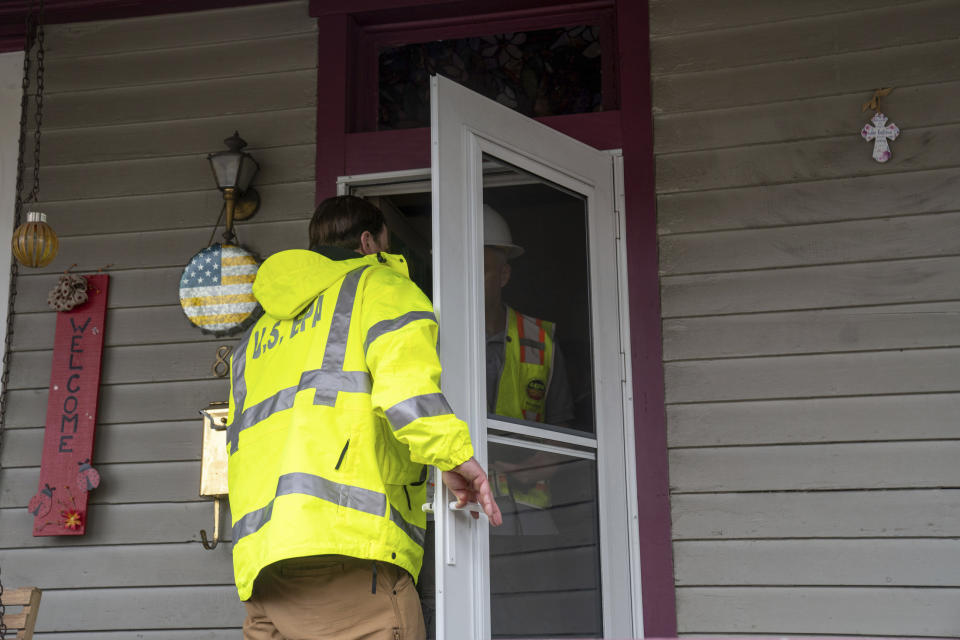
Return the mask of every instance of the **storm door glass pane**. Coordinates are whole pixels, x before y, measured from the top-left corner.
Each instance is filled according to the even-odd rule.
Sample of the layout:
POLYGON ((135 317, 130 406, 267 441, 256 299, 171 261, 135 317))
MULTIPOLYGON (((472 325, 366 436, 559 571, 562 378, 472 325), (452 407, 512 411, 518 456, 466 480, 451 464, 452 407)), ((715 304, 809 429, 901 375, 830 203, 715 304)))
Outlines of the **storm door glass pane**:
POLYGON ((504 523, 501 527, 490 529, 491 616, 493 638, 602 637, 602 614, 596 464, 589 453, 563 453, 559 448, 545 451, 512 439, 491 436, 488 447, 489 465, 504 523))
POLYGON ((488 412, 500 420, 580 434, 595 434, 593 375, 591 339, 586 197, 484 155, 484 269, 488 412))
POLYGON ((494 638, 595 637, 602 636, 602 615, 592 342, 591 336, 586 197, 485 155, 484 160, 484 274, 488 464, 494 492, 504 517, 504 525, 490 530, 491 623, 494 638))

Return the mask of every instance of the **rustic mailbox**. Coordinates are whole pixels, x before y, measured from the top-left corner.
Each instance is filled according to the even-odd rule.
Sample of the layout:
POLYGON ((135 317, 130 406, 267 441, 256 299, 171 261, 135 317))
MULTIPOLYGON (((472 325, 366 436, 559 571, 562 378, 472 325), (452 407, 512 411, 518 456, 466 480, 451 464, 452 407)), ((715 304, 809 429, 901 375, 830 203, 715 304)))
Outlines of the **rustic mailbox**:
POLYGON ((200 530, 202 545, 207 549, 214 549, 220 541, 221 501, 228 495, 227 471, 226 428, 228 409, 226 402, 215 402, 200 412, 203 417, 202 434, 202 455, 200 488, 199 495, 214 498, 214 525, 212 542, 208 538, 206 530, 200 530))

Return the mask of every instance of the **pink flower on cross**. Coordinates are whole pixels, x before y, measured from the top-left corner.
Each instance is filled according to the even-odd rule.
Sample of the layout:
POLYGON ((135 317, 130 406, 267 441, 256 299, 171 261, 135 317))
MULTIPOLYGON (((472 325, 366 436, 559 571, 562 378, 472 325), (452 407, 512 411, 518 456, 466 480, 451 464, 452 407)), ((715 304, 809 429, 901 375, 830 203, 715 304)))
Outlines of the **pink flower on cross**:
POLYGON ((862 136, 866 141, 875 140, 873 153, 873 157, 877 162, 884 163, 888 161, 892 155, 887 141, 896 139, 900 132, 899 128, 894 124, 886 125, 888 119, 882 112, 876 112, 871 121, 874 124, 866 124, 861 131, 862 136))

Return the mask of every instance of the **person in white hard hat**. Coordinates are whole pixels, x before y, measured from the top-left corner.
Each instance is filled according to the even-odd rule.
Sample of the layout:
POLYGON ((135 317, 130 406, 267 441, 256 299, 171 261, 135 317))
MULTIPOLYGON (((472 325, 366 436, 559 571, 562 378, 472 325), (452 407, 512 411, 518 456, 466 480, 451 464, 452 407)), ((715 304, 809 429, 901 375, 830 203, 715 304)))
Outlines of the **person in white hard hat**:
POLYGON ((523 248, 515 244, 507 222, 492 206, 485 204, 483 208, 483 261, 487 348, 487 407, 490 412, 509 417, 564 426, 574 419, 573 403, 562 355, 556 347, 555 326, 553 322, 523 314, 503 302, 503 289, 510 280, 511 271, 510 260, 523 255, 523 248))
POLYGON ((556 347, 555 323, 527 315, 505 304, 501 292, 511 278, 510 261, 524 253, 523 248, 514 244, 509 227, 501 215, 488 204, 483 206, 484 218, 484 259, 488 410, 499 415, 556 425, 568 425, 574 418, 573 403, 562 355, 556 347))
MULTIPOLYGON (((504 303, 501 292, 511 278, 510 260, 524 254, 523 248, 514 244, 508 224, 495 209, 484 204, 484 255, 487 399, 489 412, 497 415, 567 427, 574 419, 574 406, 562 354, 557 347, 553 322, 526 315, 504 303)), ((494 482, 495 492, 502 496, 509 494, 516 502, 537 508, 550 507, 549 477, 551 473, 549 460, 539 458, 535 460, 499 461, 496 465, 499 471, 512 473, 498 473, 494 482)))

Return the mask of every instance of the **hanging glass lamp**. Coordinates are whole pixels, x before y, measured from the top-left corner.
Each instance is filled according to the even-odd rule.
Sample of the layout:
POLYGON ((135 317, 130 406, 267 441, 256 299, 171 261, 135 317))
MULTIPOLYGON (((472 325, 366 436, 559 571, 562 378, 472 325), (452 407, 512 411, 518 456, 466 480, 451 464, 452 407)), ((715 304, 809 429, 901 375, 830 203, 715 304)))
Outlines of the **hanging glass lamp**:
POLYGON ((46 221, 46 214, 30 210, 27 214, 27 221, 19 226, 13 233, 12 244, 12 251, 17 260, 25 266, 34 268, 45 267, 54 259, 58 250, 58 240, 56 234, 46 221))

